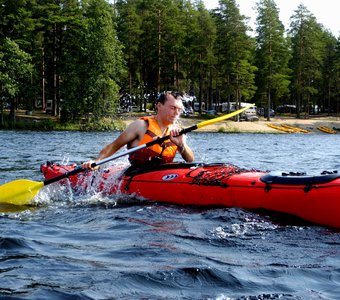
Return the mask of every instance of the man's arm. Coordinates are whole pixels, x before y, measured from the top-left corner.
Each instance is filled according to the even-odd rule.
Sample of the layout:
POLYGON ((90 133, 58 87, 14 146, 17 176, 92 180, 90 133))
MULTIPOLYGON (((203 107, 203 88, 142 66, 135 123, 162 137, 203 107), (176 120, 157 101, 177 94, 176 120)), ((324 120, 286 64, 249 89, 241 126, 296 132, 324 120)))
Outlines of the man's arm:
POLYGON ((186 162, 193 162, 194 160, 194 154, 191 148, 185 143, 182 145, 184 146, 178 147, 178 150, 182 157, 186 162))
POLYGON ((184 135, 179 135, 180 129, 176 129, 178 128, 171 130, 170 135, 170 140, 177 145, 178 149, 178 151, 186 162, 190 162, 194 161, 194 154, 190 147, 187 145, 186 140, 186 136, 184 135))
MULTIPOLYGON (((137 145, 139 141, 144 135, 146 131, 147 125, 144 120, 137 120, 132 123, 111 143, 107 145, 100 151, 99 156, 94 160, 98 161, 106 158, 111 156, 124 146, 128 144, 133 147, 137 145)), ((90 160, 82 164, 82 168, 87 169, 91 169, 91 165, 94 161, 90 160)))

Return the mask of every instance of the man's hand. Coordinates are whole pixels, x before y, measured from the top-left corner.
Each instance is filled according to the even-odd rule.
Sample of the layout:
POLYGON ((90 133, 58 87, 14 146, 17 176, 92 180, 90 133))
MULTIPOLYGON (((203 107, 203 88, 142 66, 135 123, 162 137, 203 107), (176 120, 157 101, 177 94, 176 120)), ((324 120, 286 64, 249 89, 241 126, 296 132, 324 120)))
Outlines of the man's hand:
POLYGON ((184 148, 186 143, 186 136, 184 135, 180 135, 180 132, 181 130, 177 128, 170 130, 170 140, 179 148, 184 148))
POLYGON ((98 168, 99 167, 92 168, 92 164, 96 162, 92 160, 88 160, 90 161, 85 162, 82 164, 82 168, 85 170, 94 170, 98 168))

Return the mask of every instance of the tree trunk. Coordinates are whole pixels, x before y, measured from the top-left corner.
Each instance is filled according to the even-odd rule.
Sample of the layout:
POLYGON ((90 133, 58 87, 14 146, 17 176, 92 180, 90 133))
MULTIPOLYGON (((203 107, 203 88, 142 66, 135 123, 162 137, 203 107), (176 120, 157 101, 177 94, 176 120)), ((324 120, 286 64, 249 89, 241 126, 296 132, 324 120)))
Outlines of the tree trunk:
POLYGON ((3 128, 4 126, 4 108, 2 100, 0 103, 0 128, 3 128))
POLYGON ((46 105, 45 90, 45 61, 44 54, 45 56, 44 49, 42 46, 42 71, 41 69, 42 73, 42 110, 44 110, 46 109, 46 105))
POLYGON ((159 9, 158 14, 158 27, 157 29, 158 33, 157 50, 158 56, 157 77, 157 91, 160 92, 160 81, 161 69, 160 65, 161 57, 161 12, 159 9))
POLYGON ((15 98, 12 98, 10 102, 10 106, 9 121, 11 127, 14 128, 15 126, 16 121, 15 106, 16 103, 15 98))

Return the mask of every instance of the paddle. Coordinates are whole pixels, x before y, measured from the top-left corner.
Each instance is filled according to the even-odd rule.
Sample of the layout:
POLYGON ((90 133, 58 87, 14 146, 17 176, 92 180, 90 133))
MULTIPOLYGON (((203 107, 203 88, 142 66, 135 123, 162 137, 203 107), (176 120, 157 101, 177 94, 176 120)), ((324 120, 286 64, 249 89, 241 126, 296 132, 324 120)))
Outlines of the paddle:
MULTIPOLYGON (((85 171, 82 167, 78 167, 73 170, 45 181, 41 182, 37 182, 25 179, 13 181, 0 186, 0 203, 5 203, 15 205, 28 205, 32 203, 32 201, 40 189, 47 185, 79 173, 85 171)), ((94 168, 108 162, 142 149, 147 148, 155 144, 160 144, 169 139, 169 135, 156 139, 147 143, 130 149, 124 152, 116 154, 99 161, 93 163, 90 167, 94 168)), ((180 134, 185 134, 192 131, 227 119, 237 115, 244 111, 253 104, 249 104, 249 105, 231 113, 219 117, 204 121, 190 127, 181 130, 180 134)))

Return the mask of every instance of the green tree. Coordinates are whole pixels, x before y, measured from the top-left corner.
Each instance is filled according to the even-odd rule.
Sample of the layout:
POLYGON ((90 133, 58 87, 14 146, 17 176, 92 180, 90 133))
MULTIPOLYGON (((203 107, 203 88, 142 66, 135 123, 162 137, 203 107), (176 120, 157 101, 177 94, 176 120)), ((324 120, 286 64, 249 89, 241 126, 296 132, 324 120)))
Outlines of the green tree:
POLYGON ((36 0, 37 4, 34 10, 34 16, 37 22, 35 31, 36 37, 36 49, 34 52, 34 58, 36 62, 37 82, 35 83, 41 85, 41 94, 38 96, 42 101, 43 110, 45 108, 47 99, 52 99, 52 115, 59 115, 60 95, 60 68, 62 48, 62 40, 65 28, 64 26, 65 20, 62 14, 64 6, 64 0, 54 0, 36 0))
POLYGON ((256 68, 254 65, 254 56, 255 44, 254 39, 248 36, 247 31, 251 29, 245 23, 245 17, 241 15, 239 9, 234 0, 219 0, 219 7, 215 12, 215 16, 217 27, 216 51, 217 63, 216 68, 219 74, 219 80, 218 84, 222 97, 230 101, 235 101, 239 106, 241 101, 248 101, 253 97, 256 89, 255 82, 255 76, 256 68))
POLYGON ((77 0, 69 0, 65 2, 62 13, 63 19, 63 30, 60 42, 60 46, 61 50, 60 54, 59 73, 62 80, 60 87, 60 98, 62 99, 61 108, 61 120, 66 121, 71 118, 75 121, 85 110, 85 88, 84 84, 87 77, 85 54, 86 34, 86 20, 84 16, 82 8, 77 0))
POLYGON ((337 84, 337 78, 339 78, 339 73, 337 73, 337 39, 328 31, 323 31, 324 49, 324 59, 323 64, 321 81, 320 82, 321 86, 319 87, 320 91, 320 94, 316 102, 318 111, 324 112, 326 109, 329 115, 332 110, 335 110, 334 102, 336 102, 336 97, 338 93, 336 88, 337 84))
POLYGON ((321 26, 317 22, 315 18, 302 3, 300 4, 291 19, 292 19, 290 34, 292 41, 292 58, 290 64, 293 71, 292 82, 292 87, 293 95, 295 99, 297 108, 297 118, 300 118, 302 109, 304 110, 306 115, 308 115, 310 106, 313 104, 313 97, 319 93, 318 87, 321 79, 324 54, 323 32, 321 26))
POLYGON ((140 87, 143 95, 143 88, 144 84, 142 70, 142 62, 140 52, 140 42, 143 32, 141 28, 142 24, 142 17, 140 13, 141 0, 129 0, 131 1, 118 0, 115 7, 118 11, 117 22, 117 31, 118 37, 124 46, 123 54, 127 65, 127 78, 126 83, 122 82, 122 90, 131 94, 135 93, 140 87))
POLYGON ((336 110, 338 114, 340 110, 340 35, 337 40, 337 44, 336 44, 334 57, 333 62, 333 70, 332 83, 334 95, 334 103, 333 105, 336 110))
MULTIPOLYGON (((153 93, 168 89, 187 90, 189 73, 191 72, 190 58, 192 53, 192 27, 190 22, 197 18, 190 1, 183 1, 177 0, 167 1, 145 0, 137 0, 133 1, 118 1, 116 4, 118 19, 119 38, 121 39, 124 45, 124 53, 129 69, 128 85, 127 91, 132 92, 138 90, 140 94, 145 93, 153 93)), ((210 38, 210 31, 208 35, 208 42, 210 38)))
MULTIPOLYGON (((5 45, 5 39, 7 38, 16 43, 20 50, 31 55, 34 48, 34 32, 35 24, 33 14, 33 10, 37 1, 33 0, 20 0, 16 1, 6 0, 0 0, 0 45, 5 45)), ((34 95, 36 88, 33 81, 34 79, 34 72, 31 78, 21 81, 20 91, 16 96, 16 104, 26 109, 32 109, 34 102, 34 95)))
MULTIPOLYGON (((216 90, 216 83, 214 85, 214 78, 216 80, 217 75, 215 69, 214 44, 216 39, 216 28, 213 17, 206 9, 202 1, 197 1, 194 11, 191 7, 188 7, 190 13, 185 15, 187 16, 186 21, 185 53, 187 54, 186 59, 186 72, 188 75, 187 88, 193 96, 195 90, 198 90, 199 110, 201 112, 203 100, 206 109, 213 109, 213 91, 216 90)), ((218 100, 215 93, 215 104, 218 100)))
POLYGON ((258 14, 257 18, 256 55, 256 64, 258 69, 257 76, 257 101, 261 106, 264 102, 267 109, 267 119, 270 120, 270 110, 272 107, 273 103, 278 104, 281 97, 289 93, 289 83, 290 85, 289 75, 290 71, 288 67, 290 56, 287 40, 284 36, 284 27, 282 23, 279 19, 279 12, 274 1, 272 0, 260 0, 257 4, 257 8, 258 14))
POLYGON ((116 108, 118 100, 118 93, 119 89, 117 82, 123 69, 122 52, 121 44, 118 42, 117 37, 114 20, 114 9, 104 0, 89 0, 86 4, 85 8, 86 30, 84 64, 86 75, 84 82, 84 104, 85 102, 84 112, 93 112, 96 116, 100 116, 104 114, 110 114, 114 112, 116 108))
POLYGON ((31 60, 31 56, 19 48, 19 47, 15 42, 10 40, 8 37, 3 40, 4 43, 0 49, 0 95, 2 95, 0 102, 0 106, 1 116, 0 125, 3 126, 3 101, 10 101, 10 119, 12 123, 15 123, 15 111, 17 103, 16 102, 17 98, 20 94, 22 88, 26 83, 30 79, 32 70, 31 60))
POLYGON ((121 82, 121 92, 138 96, 137 101, 140 111, 146 108, 143 102, 145 93, 151 93, 154 88, 156 79, 157 58, 156 54, 157 36, 156 32, 157 24, 153 8, 156 4, 155 1, 135 0, 126 1, 120 0, 115 1, 115 8, 117 12, 117 34, 119 39, 123 45, 123 50, 124 59, 127 65, 127 78, 121 82))
POLYGON ((143 76, 149 88, 155 91, 160 91, 174 88, 176 84, 179 73, 178 67, 179 53, 182 49, 183 37, 183 30, 181 27, 182 21, 180 17, 180 10, 178 6, 179 0, 173 0, 169 1, 161 0, 145 0, 141 7, 141 15, 143 16, 142 25, 143 34, 141 37, 141 53, 143 68, 143 76))
POLYGON ((41 87, 41 98, 44 106, 46 99, 53 99, 52 114, 57 115, 62 107, 63 118, 71 115, 75 119, 82 114, 92 112, 98 115, 112 112, 116 106, 119 76, 122 68, 121 48, 116 36, 113 7, 103 0, 98 1, 90 0, 79 1, 75 0, 37 0, 38 4, 33 11, 36 21, 36 49, 34 57, 36 61, 37 82, 41 87))
POLYGON ((32 15, 33 9, 36 4, 36 0, 0 0, 0 41, 7 37, 16 42, 22 50, 26 51, 30 49, 33 36, 32 35, 35 26, 33 17, 32 15))

